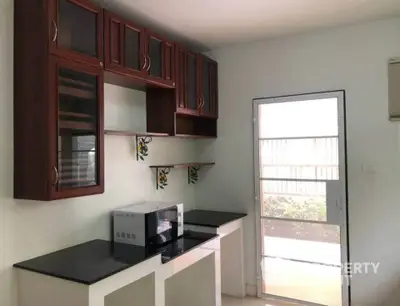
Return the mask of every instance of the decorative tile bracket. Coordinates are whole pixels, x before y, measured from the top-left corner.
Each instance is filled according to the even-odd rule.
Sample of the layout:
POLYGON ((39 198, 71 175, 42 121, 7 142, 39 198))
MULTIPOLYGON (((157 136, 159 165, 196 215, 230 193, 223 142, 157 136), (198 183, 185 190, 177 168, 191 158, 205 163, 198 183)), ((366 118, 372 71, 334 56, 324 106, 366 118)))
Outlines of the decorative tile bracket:
POLYGON ((162 168, 156 167, 156 189, 160 189, 158 188, 164 189, 168 184, 167 185, 168 179, 168 175, 170 172, 171 168, 167 167, 162 168))
POLYGON ((188 184, 194 184, 198 181, 199 177, 198 178, 198 173, 201 168, 199 165, 195 165, 193 166, 189 166, 188 169, 188 184))
POLYGON ((201 162, 197 163, 183 163, 179 164, 157 165, 153 165, 149 167, 156 170, 156 189, 164 189, 167 185, 168 180, 167 176, 172 168, 188 168, 188 184, 195 184, 198 180, 198 173, 202 166, 211 166, 215 164, 214 162, 201 162))
POLYGON ((148 132, 140 133, 131 131, 121 130, 104 130, 104 134, 107 135, 122 136, 135 137, 136 143, 136 157, 138 161, 139 159, 143 161, 148 155, 148 144, 152 141, 154 137, 170 137, 170 135, 166 133, 156 133, 148 132))
POLYGON ((148 144, 152 141, 152 137, 150 136, 146 136, 136 135, 136 156, 137 160, 144 160, 144 158, 148 156, 148 144))

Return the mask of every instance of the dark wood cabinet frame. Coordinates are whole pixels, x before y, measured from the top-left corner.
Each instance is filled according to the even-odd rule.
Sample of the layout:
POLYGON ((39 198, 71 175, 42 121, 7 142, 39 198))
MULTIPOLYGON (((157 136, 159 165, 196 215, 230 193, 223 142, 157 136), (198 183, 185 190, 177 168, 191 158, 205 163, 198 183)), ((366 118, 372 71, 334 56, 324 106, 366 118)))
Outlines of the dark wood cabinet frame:
POLYGON ((174 44, 163 37, 117 15, 105 10, 104 17, 105 58, 106 80, 113 84, 143 90, 149 87, 175 88, 174 69, 175 64, 174 49, 174 44), (140 44, 139 48, 140 58, 140 66, 138 70, 128 67, 125 62, 126 55, 125 52, 125 32, 128 27, 140 34, 140 44), (162 73, 161 77, 153 76, 149 73, 151 62, 149 54, 149 46, 151 38, 155 38, 162 42, 162 54, 161 58, 162 64, 162 73), (117 53, 119 58, 113 59, 113 53, 117 53), (113 27, 119 33, 113 33, 113 27), (116 34, 119 39, 114 39, 116 34), (119 75, 112 75, 114 73, 119 75), (120 78, 122 76, 127 78, 120 78))
POLYGON ((218 102, 217 63, 210 60, 209 78, 210 96, 210 111, 206 113, 201 109, 202 79, 201 62, 204 58, 158 35, 112 13, 105 11, 86 0, 66 0, 96 14, 97 44, 97 57, 93 57, 57 46, 56 28, 58 24, 58 0, 14 0, 14 197, 20 199, 40 200, 44 201, 102 193, 104 188, 104 82, 147 91, 147 132, 166 134, 179 137, 217 137, 218 102), (97 158, 97 186, 58 190, 54 184, 56 178, 54 168, 57 164, 57 138, 59 125, 58 100, 58 77, 57 70, 58 66, 97 76, 98 113, 96 138, 98 147, 97 158), (140 32, 140 70, 129 69, 125 65, 125 31, 127 27, 140 32), (148 54, 149 36, 162 40, 162 78, 150 76, 146 68, 145 58, 148 54), (196 78, 197 110, 188 109, 187 100, 187 54, 197 57, 196 78), (115 44, 111 44, 113 35, 118 35, 115 44))
POLYGON ((218 119, 218 77, 217 73, 218 69, 217 62, 203 55, 197 54, 190 51, 179 45, 176 45, 176 75, 177 85, 175 99, 176 97, 176 112, 179 114, 213 118, 218 119), (188 56, 196 57, 196 75, 197 109, 188 108, 188 79, 189 79, 187 66, 188 64, 188 56), (210 100, 210 111, 206 112, 202 105, 204 100, 203 93, 203 61, 209 64, 209 75, 208 79, 210 92, 209 102, 210 100))
POLYGON ((130 21, 126 20, 111 12, 105 10, 104 17, 104 28, 105 26, 104 34, 105 42, 104 46, 105 52, 105 68, 107 71, 114 72, 127 77, 135 77, 144 79, 146 75, 145 65, 145 52, 144 48, 145 40, 145 33, 144 29, 130 21), (125 65, 125 33, 127 27, 139 33, 140 37, 140 66, 138 71, 125 65), (117 33, 113 33, 112 28, 113 23, 119 25, 117 34, 118 36, 117 43, 114 43, 114 36, 117 33), (113 49, 118 55, 118 59, 113 58, 113 49))

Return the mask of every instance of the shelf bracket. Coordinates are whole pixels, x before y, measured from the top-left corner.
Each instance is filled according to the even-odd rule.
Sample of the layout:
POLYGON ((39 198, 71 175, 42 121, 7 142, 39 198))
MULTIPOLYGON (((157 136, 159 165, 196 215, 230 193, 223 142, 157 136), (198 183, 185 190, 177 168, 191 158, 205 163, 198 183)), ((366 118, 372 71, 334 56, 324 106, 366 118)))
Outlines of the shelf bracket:
POLYGON ((188 167, 188 184, 195 184, 198 180, 198 173, 201 167, 199 166, 192 166, 188 167))
POLYGON ((144 136, 136 135, 136 154, 137 160, 141 160, 144 161, 144 158, 148 156, 148 144, 152 141, 152 137, 148 136, 144 136))
POLYGON ((167 185, 168 179, 168 177, 167 177, 170 172, 170 168, 156 168, 156 189, 164 189, 168 184, 167 185))

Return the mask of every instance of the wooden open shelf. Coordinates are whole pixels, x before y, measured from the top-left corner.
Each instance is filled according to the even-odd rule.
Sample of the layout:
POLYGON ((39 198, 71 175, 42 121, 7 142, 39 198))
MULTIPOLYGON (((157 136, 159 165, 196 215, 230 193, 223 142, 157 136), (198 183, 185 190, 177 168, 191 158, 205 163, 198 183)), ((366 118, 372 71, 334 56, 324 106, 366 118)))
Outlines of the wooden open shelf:
POLYGON ((88 83, 65 77, 61 77, 60 75, 59 80, 59 81, 67 83, 67 84, 76 85, 88 88, 88 89, 92 89, 95 88, 93 84, 88 83))
POLYGON ((74 121, 62 120, 60 121, 59 122, 59 128, 62 129, 82 130, 85 131, 94 131, 95 129, 95 125, 91 123, 74 121))
POLYGON ((177 138, 198 139, 209 139, 216 138, 216 136, 197 135, 183 134, 170 135, 167 133, 162 133, 142 132, 138 132, 123 130, 105 130, 104 133, 105 135, 122 136, 137 136, 144 137, 148 136, 153 137, 166 137, 177 138))
POLYGON ((91 183, 95 184, 96 182, 96 181, 92 179, 88 179, 70 178, 60 178, 59 183, 59 184, 63 185, 61 184, 79 183, 91 183))
POLYGON ((199 135, 183 134, 176 134, 173 136, 171 137, 180 138, 197 139, 214 139, 218 137, 216 136, 199 135))
POLYGON ((94 116, 87 114, 81 113, 69 112, 63 111, 59 111, 59 115, 62 116, 74 117, 79 118, 91 118, 94 116))
POLYGON ((201 166, 210 166, 215 165, 215 162, 198 162, 194 163, 179 163, 175 164, 157 165, 152 165, 148 167, 152 168, 187 168, 201 166))
POLYGON ((75 88, 62 85, 61 84, 58 88, 58 93, 79 98, 86 99, 95 99, 96 97, 94 92, 93 91, 80 89, 75 88))
POLYGON ((169 137, 170 135, 166 133, 152 133, 142 132, 138 132, 123 130, 105 130, 104 133, 105 135, 124 136, 140 136, 147 137, 145 136, 156 137, 169 137))

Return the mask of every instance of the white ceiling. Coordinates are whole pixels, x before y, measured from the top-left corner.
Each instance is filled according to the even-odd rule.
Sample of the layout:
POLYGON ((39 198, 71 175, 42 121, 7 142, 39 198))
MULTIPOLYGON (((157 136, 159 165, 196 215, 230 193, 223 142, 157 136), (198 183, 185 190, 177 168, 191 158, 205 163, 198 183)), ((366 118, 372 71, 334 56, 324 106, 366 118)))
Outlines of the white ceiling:
POLYGON ((377 19, 392 16, 400 15, 400 0, 100 0, 108 6, 118 8, 126 13, 131 13, 164 30, 169 33, 177 36, 195 41, 204 46, 210 48, 227 44, 254 41, 289 34, 302 32, 325 27, 330 27, 377 19))

